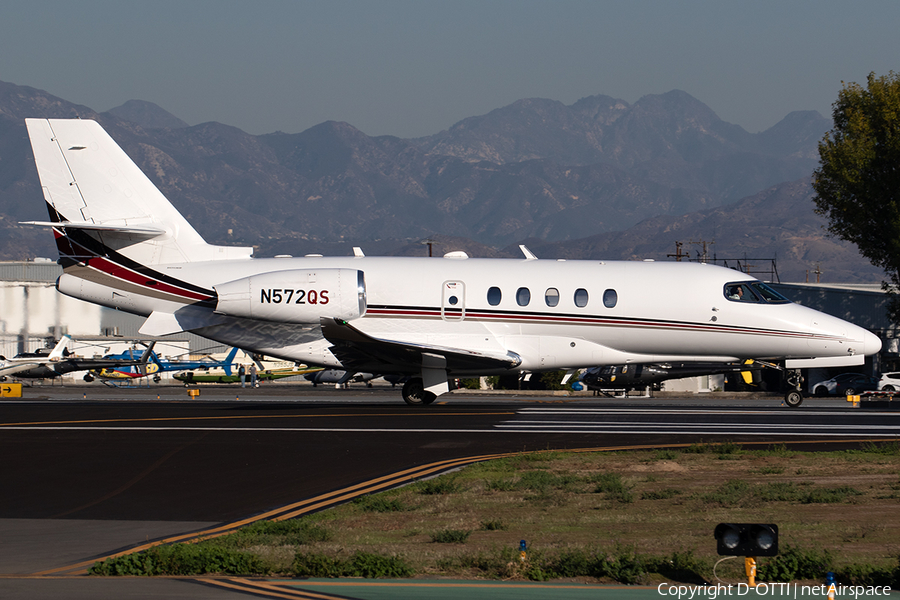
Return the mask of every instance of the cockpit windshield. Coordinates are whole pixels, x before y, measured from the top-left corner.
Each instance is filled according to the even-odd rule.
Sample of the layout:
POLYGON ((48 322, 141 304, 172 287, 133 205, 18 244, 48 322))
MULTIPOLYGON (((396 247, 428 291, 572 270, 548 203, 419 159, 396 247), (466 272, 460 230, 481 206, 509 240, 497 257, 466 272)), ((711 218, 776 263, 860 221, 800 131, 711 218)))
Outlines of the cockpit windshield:
POLYGON ((790 303, 788 299, 770 287, 763 283, 758 281, 751 281, 747 282, 738 282, 726 284, 724 288, 724 296, 731 301, 750 303, 783 304, 790 303))

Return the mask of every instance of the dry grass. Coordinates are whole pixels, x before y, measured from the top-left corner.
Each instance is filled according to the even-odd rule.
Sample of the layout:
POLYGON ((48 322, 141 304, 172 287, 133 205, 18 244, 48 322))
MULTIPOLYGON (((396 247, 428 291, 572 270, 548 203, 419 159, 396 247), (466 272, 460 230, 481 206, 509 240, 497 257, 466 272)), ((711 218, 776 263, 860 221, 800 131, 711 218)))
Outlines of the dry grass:
POLYGON ((584 454, 559 452, 525 455, 473 465, 434 481, 382 493, 376 505, 393 507, 384 513, 372 508, 370 499, 345 505, 312 517, 332 532, 331 540, 306 546, 307 550, 329 554, 360 550, 404 556, 420 572, 466 575, 449 567, 461 556, 496 555, 501 548, 518 548, 519 540, 526 540, 531 552, 553 552, 558 550, 626 547, 642 554, 663 555, 689 550, 703 559, 715 559, 714 526, 720 522, 774 522, 780 527, 780 544, 830 550, 845 563, 881 564, 896 561, 900 550, 900 459, 895 446, 879 451, 808 453, 785 450, 747 451, 728 445, 681 451, 652 451, 584 454), (434 543, 434 535, 447 530, 471 532, 464 543, 434 543), (808 494, 844 489, 835 496, 808 494), (434 493, 435 486, 447 488, 448 493, 434 493), (788 500, 776 499, 788 491, 788 500))

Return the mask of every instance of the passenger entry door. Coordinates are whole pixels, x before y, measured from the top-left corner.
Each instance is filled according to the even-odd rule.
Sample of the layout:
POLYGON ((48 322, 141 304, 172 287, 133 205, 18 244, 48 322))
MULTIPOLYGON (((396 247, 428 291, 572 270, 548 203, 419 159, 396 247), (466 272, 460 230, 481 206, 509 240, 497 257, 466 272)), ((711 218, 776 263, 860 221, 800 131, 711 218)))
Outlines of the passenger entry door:
POLYGON ((462 321, 465 316, 465 284, 460 281, 445 281, 442 286, 442 294, 441 313, 442 319, 449 321, 462 321))

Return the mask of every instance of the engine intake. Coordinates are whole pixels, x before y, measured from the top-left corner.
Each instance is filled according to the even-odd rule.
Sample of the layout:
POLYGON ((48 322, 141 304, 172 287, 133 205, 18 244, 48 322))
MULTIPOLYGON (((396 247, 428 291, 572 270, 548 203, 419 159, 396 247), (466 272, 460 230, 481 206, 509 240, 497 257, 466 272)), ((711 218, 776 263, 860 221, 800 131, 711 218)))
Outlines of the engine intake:
POLYGON ((366 293, 364 272, 353 269, 297 269, 264 273, 213 286, 218 296, 215 312, 231 316, 301 324, 318 324, 322 317, 338 318, 348 321, 366 315, 366 293))

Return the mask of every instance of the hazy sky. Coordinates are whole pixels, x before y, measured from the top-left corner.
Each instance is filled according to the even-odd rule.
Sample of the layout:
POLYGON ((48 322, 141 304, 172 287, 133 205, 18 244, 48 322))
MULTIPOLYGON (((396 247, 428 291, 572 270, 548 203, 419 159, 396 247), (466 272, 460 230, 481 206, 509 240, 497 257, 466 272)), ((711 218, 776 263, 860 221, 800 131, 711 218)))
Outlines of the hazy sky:
POLYGON ((525 97, 545 97, 571 104, 583 96, 606 94, 634 103, 640 96, 682 89, 708 105, 723 119, 756 133, 773 125, 791 111, 813 109, 827 116, 843 80, 864 82, 868 72, 900 71, 900 4, 897 0, 809 1, 648 0, 575 2, 559 1, 263 1, 210 0, 98 1, 3 0, 0 6, 0 80, 39 89, 102 112, 134 98, 154 102, 190 124, 217 120, 255 134, 277 131, 298 132, 326 120, 346 121, 370 135, 420 136, 435 133, 468 116, 480 115, 525 97))

